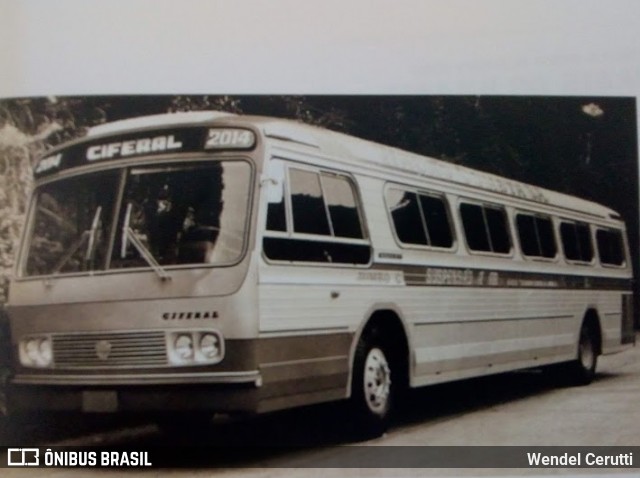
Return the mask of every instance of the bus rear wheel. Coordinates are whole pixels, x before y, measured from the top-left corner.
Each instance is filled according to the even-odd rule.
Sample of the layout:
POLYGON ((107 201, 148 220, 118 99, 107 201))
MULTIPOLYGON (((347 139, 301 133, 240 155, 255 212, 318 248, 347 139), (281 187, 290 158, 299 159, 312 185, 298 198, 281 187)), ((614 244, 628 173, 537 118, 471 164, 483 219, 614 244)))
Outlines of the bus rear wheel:
POLYGON ((569 364, 569 377, 572 384, 577 385, 586 385, 592 382, 595 376, 596 369, 597 365, 598 353, 596 332, 591 324, 585 323, 581 327, 578 344, 578 354, 576 359, 569 364))
POLYGON ((356 433, 362 437, 368 438, 382 435, 388 427, 396 393, 395 386, 393 382, 394 364, 389 348, 376 333, 370 333, 361 338, 356 349, 350 408, 353 413, 352 418, 355 418, 356 433))

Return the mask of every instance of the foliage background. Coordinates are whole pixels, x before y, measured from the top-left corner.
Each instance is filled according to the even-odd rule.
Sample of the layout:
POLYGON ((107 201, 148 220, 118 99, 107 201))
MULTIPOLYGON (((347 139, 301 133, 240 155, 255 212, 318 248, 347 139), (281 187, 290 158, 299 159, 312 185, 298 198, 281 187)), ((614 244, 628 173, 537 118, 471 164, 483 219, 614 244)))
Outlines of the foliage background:
POLYGON ((498 174, 599 202, 620 212, 628 224, 634 267, 638 265, 638 149, 635 99, 622 97, 431 96, 263 96, 167 95, 163 96, 109 96, 20 98, 0 100, 0 305, 7 300, 7 286, 24 220, 28 194, 33 187, 32 167, 38 157, 53 146, 84 135, 89 127, 105 122, 148 114, 209 109, 291 118, 470 167, 498 174))

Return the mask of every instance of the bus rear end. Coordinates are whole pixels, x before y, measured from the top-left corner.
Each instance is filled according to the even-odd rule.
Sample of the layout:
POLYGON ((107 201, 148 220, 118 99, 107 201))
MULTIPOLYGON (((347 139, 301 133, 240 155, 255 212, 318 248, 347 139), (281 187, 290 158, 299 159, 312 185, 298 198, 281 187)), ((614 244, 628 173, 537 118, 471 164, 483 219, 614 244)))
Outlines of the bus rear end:
POLYGON ((258 142, 256 133, 246 128, 222 128, 198 123, 186 126, 170 124, 107 131, 53 151, 36 165, 36 182, 8 306, 13 354, 13 372, 8 394, 9 412, 50 410, 92 412, 250 412, 256 409, 260 377, 256 366, 255 339, 257 332, 255 273, 251 232, 255 192, 258 142))

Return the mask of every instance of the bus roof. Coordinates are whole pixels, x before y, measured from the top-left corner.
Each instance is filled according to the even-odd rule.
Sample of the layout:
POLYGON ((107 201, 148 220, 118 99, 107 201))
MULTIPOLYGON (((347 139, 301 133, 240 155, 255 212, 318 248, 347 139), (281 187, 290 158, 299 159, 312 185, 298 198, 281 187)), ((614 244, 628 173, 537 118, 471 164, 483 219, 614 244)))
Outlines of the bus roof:
POLYGON ((138 129, 157 127, 163 127, 173 125, 183 125, 197 123, 207 123, 219 119, 237 115, 230 113, 215 111, 195 111, 193 112, 179 112, 144 116, 125 119, 101 124, 90 128, 87 133, 88 137, 98 136, 123 132, 138 129))
POLYGON ((145 116, 117 121, 93 127, 86 136, 94 136, 120 133, 137 129, 160 128, 179 125, 203 125, 221 123, 239 125, 252 125, 272 140, 299 144, 310 148, 328 156, 338 157, 345 162, 364 167, 376 167, 396 172, 402 172, 501 194, 533 202, 612 219, 620 219, 619 215, 613 210, 597 203, 489 173, 454 164, 441 160, 417 154, 293 120, 263 116, 241 115, 217 111, 195 111, 145 116))

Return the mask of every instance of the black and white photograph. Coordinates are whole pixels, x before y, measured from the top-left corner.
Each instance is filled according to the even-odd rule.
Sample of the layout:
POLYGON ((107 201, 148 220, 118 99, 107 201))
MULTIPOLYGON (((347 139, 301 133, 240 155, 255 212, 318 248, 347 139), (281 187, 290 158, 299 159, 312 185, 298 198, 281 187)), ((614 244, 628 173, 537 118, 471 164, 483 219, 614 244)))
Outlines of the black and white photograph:
POLYGON ((9 73, 0 85, 0 463, 8 477, 36 472, 47 477, 110 472, 242 476, 571 476, 634 475, 640 467, 639 405, 640 364, 636 341, 640 327, 638 114, 636 79, 640 80, 638 36, 629 36, 631 2, 614 1, 608 11, 594 2, 560 1, 554 14, 544 9, 550 2, 525 2, 521 12, 505 1, 354 2, 346 6, 310 4, 278 16, 291 2, 183 2, 137 0, 121 10, 64 0, 73 10, 55 14, 56 26, 42 24, 51 7, 37 0, 24 4, 3 0, 9 19, 39 27, 0 56, 9 73), (100 39, 107 30, 124 45, 129 49, 100 39), (316 11, 320 30, 306 34, 316 11), (173 33, 163 38, 158 29, 175 23, 173 33), (485 61, 464 49, 475 44, 485 61), (241 20, 254 27, 244 37, 241 20), (210 15, 212 29, 195 7, 210 15), (41 73, 53 81, 30 80, 41 73))

